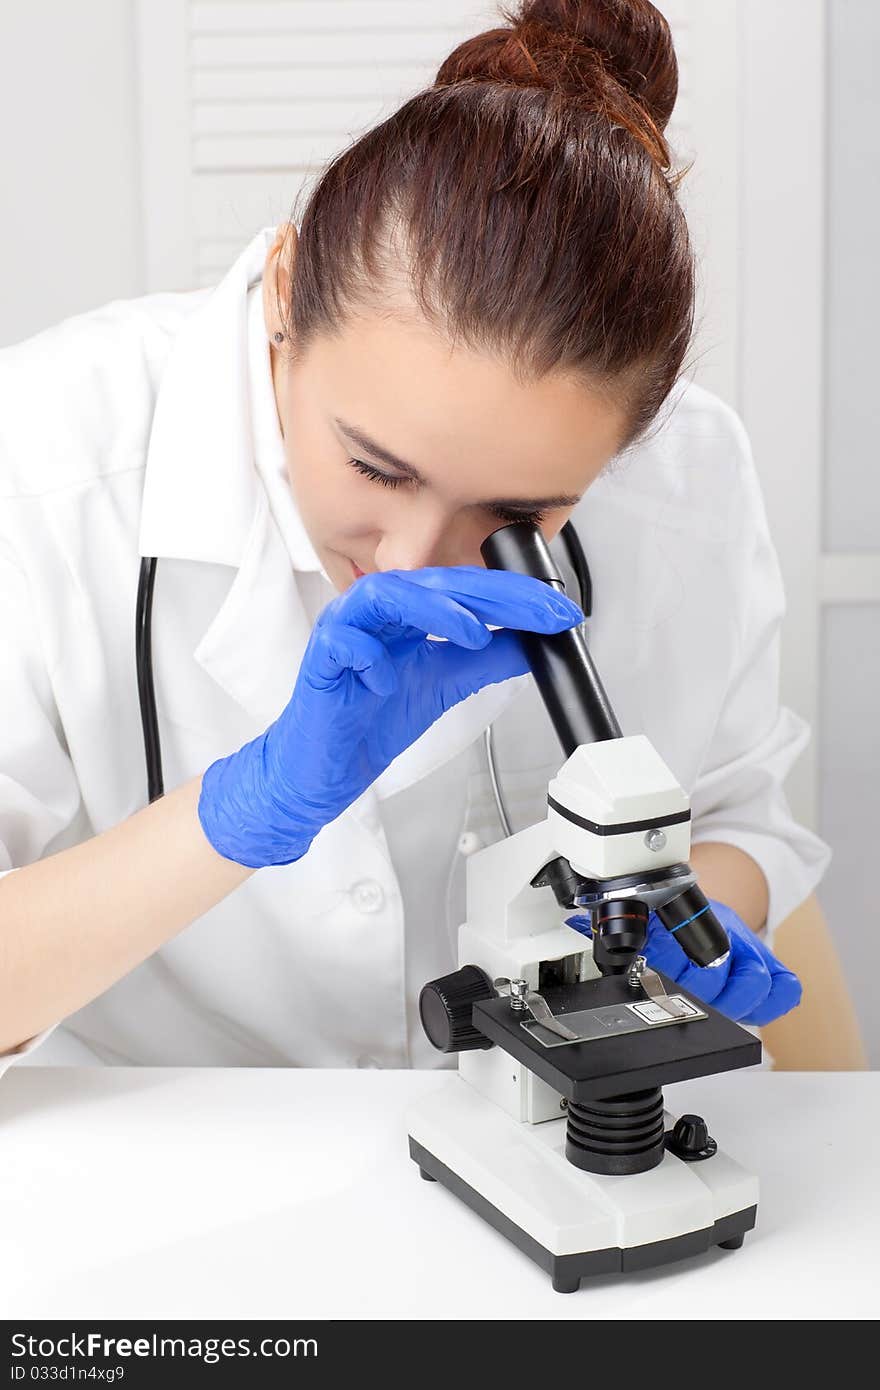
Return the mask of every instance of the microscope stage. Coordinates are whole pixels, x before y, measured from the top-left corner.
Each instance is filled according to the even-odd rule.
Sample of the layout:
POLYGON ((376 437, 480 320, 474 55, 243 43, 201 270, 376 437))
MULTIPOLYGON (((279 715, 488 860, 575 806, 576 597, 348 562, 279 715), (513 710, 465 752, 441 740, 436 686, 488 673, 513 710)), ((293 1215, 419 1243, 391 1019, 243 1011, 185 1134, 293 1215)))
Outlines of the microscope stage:
MULTIPOLYGON (((547 1048, 523 1024, 523 1015, 515 1013, 507 996, 479 1001, 473 1005, 473 1023, 476 1028, 568 1100, 577 1103, 614 1096, 756 1064, 761 1062, 761 1043, 748 1032, 660 974, 667 991, 690 999, 709 1015, 600 1038, 547 1048)), ((638 1003, 641 998, 630 989, 625 975, 606 976, 572 985, 545 987, 541 992, 552 1012, 565 1022, 566 1015, 613 1005, 638 1003)))

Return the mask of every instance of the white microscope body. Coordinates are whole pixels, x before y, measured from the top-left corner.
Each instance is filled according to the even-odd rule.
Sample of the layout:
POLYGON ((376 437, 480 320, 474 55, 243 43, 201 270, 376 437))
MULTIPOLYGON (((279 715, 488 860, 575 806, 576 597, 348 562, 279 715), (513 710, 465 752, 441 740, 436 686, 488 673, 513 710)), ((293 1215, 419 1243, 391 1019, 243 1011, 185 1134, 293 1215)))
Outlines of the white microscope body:
MULTIPOLYGON (((602 976, 588 937, 564 923, 564 917, 613 899, 618 908, 638 899, 643 913, 663 898, 652 886, 670 883, 664 871, 691 885, 689 800, 646 736, 639 735, 577 745, 550 785, 547 819, 473 854, 467 864, 467 919, 459 929, 459 966, 477 966, 493 986, 471 1005, 464 990, 464 1012, 479 1036, 460 1052, 458 1070, 412 1108, 408 1116, 410 1151, 425 1177, 441 1181, 552 1275, 554 1289, 572 1293, 584 1275, 642 1268, 681 1258, 716 1245, 735 1248, 755 1221, 758 1180, 719 1150, 681 1158, 665 1147, 648 1170, 617 1173, 586 1171, 568 1153, 576 1098, 603 1097, 618 1106, 632 1094, 656 1097, 653 1124, 665 1130, 675 1122, 663 1109, 658 1083, 752 1064, 760 1058, 760 1045, 745 1032, 685 995, 664 994, 663 978, 650 971, 660 1003, 632 975, 602 976), (547 866, 562 860, 590 890, 565 907, 550 884, 533 886, 547 866), (571 1041, 540 1028, 540 1007, 554 993, 572 998, 580 991, 577 1014, 562 1008, 556 1013, 571 1041), (603 1084, 600 1059, 627 1042, 640 1050, 627 1083, 618 1071, 603 1084), (617 990, 612 1007, 584 1006, 589 981, 595 990, 617 990), (663 1055, 662 1076, 645 1063, 646 1051, 663 1055), (717 1051, 708 1042, 714 1026, 728 1029, 717 1051), (670 1060, 678 1043, 689 1053, 683 1062, 670 1060), (593 1021, 593 1034, 583 1038, 577 1029, 593 1021), (556 1083, 558 1066, 575 1072, 556 1083)), ((602 1143, 603 1125, 617 1122, 598 1115, 599 1151, 611 1146, 602 1143)))

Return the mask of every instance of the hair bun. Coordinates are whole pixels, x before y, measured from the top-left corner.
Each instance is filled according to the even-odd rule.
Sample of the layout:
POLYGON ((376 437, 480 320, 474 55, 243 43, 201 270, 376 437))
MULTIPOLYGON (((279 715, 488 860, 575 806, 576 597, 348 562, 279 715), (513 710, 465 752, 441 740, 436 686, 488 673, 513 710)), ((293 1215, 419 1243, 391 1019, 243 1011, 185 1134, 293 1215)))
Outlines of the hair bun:
POLYGON ((524 0, 516 10, 500 6, 500 13, 510 27, 489 30, 462 43, 440 67, 435 86, 464 80, 493 81, 520 86, 541 86, 577 97, 594 91, 612 116, 621 114, 603 89, 611 82, 623 88, 625 93, 646 112, 656 132, 658 148, 652 151, 660 161, 666 152, 662 134, 674 109, 678 86, 678 67, 669 26, 661 12, 647 0, 524 0))

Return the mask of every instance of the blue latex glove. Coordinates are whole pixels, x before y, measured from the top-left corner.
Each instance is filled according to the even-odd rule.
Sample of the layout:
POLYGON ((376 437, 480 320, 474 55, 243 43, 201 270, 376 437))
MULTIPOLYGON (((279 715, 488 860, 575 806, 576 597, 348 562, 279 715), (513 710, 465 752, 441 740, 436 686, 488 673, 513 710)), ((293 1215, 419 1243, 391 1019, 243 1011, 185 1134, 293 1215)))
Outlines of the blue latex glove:
POLYGON ((208 840, 222 856, 250 867, 289 863, 301 857, 323 826, 333 820, 448 708, 485 686, 530 670, 515 630, 557 633, 584 621, 581 609, 561 592, 533 577, 471 565, 386 571, 362 576, 323 609, 312 630, 290 701, 275 722, 255 740, 209 766, 203 776, 197 814, 208 840), (486 623, 513 630, 489 632, 486 623))
MULTIPOLYGON (((650 965, 672 979, 685 990, 735 1021, 755 1026, 766 1024, 790 1011, 800 1002, 802 990, 798 977, 781 963, 729 906, 710 899, 710 905, 730 940, 730 951, 727 959, 717 967, 699 967, 693 964, 654 912, 650 914, 646 946, 643 953, 650 965)), ((568 925, 591 936, 589 916, 581 915, 566 919, 568 925)))

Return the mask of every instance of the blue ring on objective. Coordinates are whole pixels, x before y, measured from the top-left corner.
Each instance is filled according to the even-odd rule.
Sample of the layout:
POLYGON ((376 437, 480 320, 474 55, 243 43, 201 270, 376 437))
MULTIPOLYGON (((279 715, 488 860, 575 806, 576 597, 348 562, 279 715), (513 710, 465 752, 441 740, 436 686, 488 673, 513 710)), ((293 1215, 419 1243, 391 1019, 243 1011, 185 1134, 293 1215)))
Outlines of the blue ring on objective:
POLYGON ((697 918, 710 908, 710 904, 707 904, 704 908, 700 910, 690 918, 680 923, 676 926, 668 929, 671 935, 673 934, 697 918))

